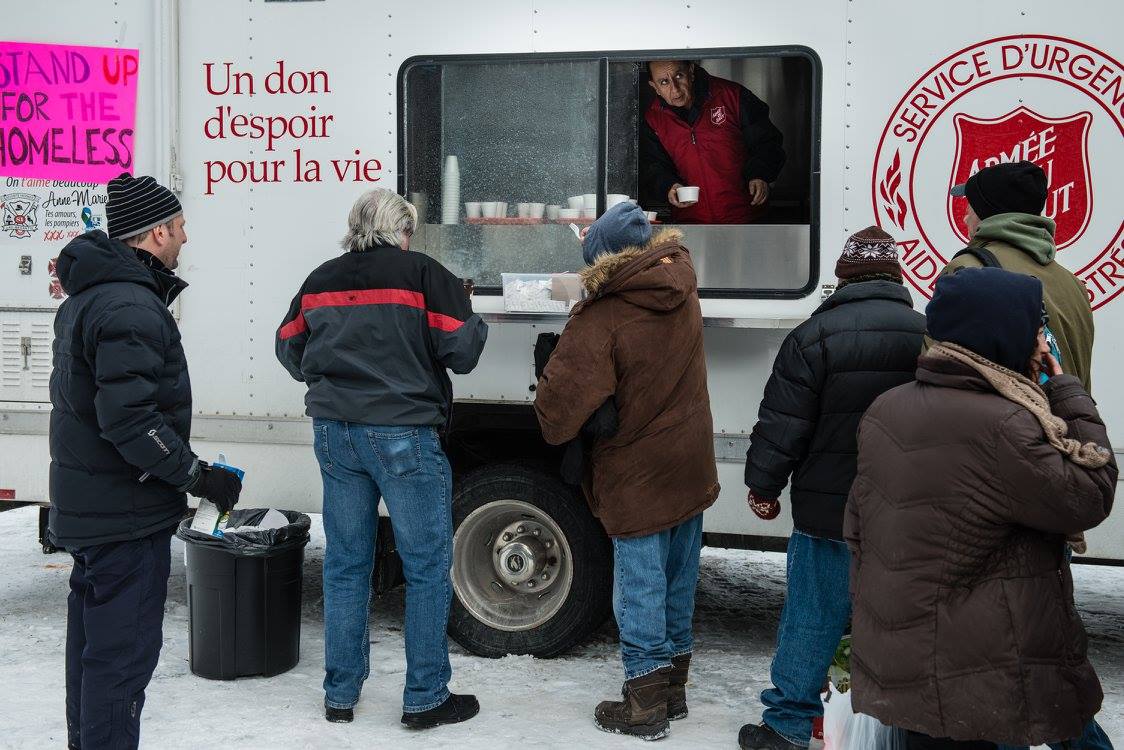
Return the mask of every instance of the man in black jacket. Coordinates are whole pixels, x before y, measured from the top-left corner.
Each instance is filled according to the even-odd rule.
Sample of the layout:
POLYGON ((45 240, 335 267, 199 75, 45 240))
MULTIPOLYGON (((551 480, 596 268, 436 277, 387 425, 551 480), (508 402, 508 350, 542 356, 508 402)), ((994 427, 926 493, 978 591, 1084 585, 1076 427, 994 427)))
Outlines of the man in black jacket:
POLYGON ((236 501, 242 485, 235 475, 201 463, 190 450, 191 391, 178 327, 167 308, 187 284, 173 274, 180 248, 187 241, 180 201, 151 177, 133 178, 126 173, 109 182, 106 212, 109 236, 97 229, 75 239, 62 250, 57 266, 59 281, 69 297, 59 308, 55 321, 54 364, 50 385, 52 405, 50 432, 50 540, 72 554, 66 652, 66 710, 69 747, 137 748, 144 692, 157 663, 170 562, 170 538, 187 507, 184 492, 210 499, 227 511, 236 501))
POLYGON ((451 416, 452 390, 447 370, 464 374, 475 368, 487 338, 487 325, 473 312, 463 284, 434 258, 408 250, 417 219, 414 207, 389 190, 375 189, 359 197, 349 214, 343 254, 314 269, 297 293, 277 333, 275 354, 292 377, 307 384, 306 411, 313 418, 314 448, 323 479, 323 518, 327 544, 323 569, 325 622, 325 718, 331 722, 350 722, 369 671, 370 649, 368 621, 379 499, 386 502, 406 581, 405 649, 407 666, 401 723, 417 730, 471 719, 480 709, 474 696, 451 694, 446 632, 452 588, 449 576, 452 547, 452 475, 439 437, 451 416))
POLYGON ((912 380, 925 331, 925 317, 913 309, 911 295, 904 286, 893 238, 875 226, 851 235, 836 266, 838 290, 784 340, 767 384, 747 456, 745 475, 751 509, 762 518, 773 519, 779 512, 779 496, 791 474, 794 531, 788 543, 788 589, 778 633, 778 644, 771 670, 772 687, 760 696, 765 707, 762 724, 743 726, 738 740, 745 750, 783 750, 808 747, 814 719, 822 715, 820 693, 830 662, 850 617, 848 548, 841 538, 845 503, 856 473, 857 427, 866 409, 881 393, 912 380))

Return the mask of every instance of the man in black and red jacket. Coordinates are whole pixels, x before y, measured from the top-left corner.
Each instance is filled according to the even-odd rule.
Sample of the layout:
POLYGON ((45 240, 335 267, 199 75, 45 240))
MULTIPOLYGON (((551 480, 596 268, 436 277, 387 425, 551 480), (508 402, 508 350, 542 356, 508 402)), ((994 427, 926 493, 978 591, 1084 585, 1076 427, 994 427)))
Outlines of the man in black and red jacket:
POLYGON ((740 84, 711 75, 691 61, 666 60, 649 62, 650 85, 657 95, 646 109, 641 125, 642 181, 654 195, 667 196, 674 223, 737 224, 750 222, 760 214, 769 196, 769 183, 774 182, 785 162, 782 134, 769 119, 769 106, 740 84), (697 202, 679 200, 676 190, 687 185, 700 188, 697 202))
POLYGON ((327 542, 323 572, 325 611, 325 717, 332 722, 350 722, 369 668, 368 610, 380 495, 387 505, 407 582, 405 647, 407 664, 402 723, 415 729, 468 720, 480 710, 474 695, 451 695, 446 629, 452 593, 449 577, 452 541, 452 475, 438 435, 450 417, 452 391, 447 369, 462 374, 475 368, 487 338, 487 325, 473 312, 462 282, 434 259, 407 249, 417 221, 415 208, 390 191, 379 189, 363 194, 352 208, 343 245, 347 252, 317 268, 302 285, 277 333, 277 357, 294 378, 307 384, 306 413, 313 418, 314 448, 324 482, 323 518, 327 542))

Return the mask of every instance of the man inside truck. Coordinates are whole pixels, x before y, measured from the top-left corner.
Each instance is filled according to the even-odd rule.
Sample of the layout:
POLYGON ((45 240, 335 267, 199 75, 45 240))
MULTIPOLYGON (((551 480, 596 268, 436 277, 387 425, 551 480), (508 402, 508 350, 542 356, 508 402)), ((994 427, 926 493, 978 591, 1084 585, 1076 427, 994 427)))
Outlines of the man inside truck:
POLYGON ((741 84, 714 76, 693 62, 683 60, 662 60, 648 62, 649 84, 656 95, 645 111, 640 127, 641 181, 653 195, 667 198, 673 224, 744 224, 755 220, 764 212, 771 184, 776 179, 786 161, 782 134, 769 119, 769 106, 741 84), (697 199, 681 192, 679 188, 698 188, 697 199))

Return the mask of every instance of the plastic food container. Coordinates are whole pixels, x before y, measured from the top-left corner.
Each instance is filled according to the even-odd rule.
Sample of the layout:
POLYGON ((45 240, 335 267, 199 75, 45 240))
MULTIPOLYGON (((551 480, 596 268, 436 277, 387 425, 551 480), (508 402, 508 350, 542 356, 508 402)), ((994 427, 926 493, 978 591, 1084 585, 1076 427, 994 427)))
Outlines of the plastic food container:
POLYGON ((501 273, 505 312, 567 313, 585 294, 578 274, 570 273, 554 274, 516 273, 501 273))

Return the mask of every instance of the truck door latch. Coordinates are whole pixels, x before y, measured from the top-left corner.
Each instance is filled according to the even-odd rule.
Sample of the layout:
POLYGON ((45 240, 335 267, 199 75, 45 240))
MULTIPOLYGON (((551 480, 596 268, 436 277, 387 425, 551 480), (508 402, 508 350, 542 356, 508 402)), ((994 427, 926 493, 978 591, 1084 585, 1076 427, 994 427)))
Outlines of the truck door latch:
POLYGON ((19 271, 21 275, 27 276, 32 274, 32 255, 21 255, 19 263, 19 271))
POLYGON ((29 360, 32 352, 32 338, 24 336, 20 340, 20 353, 24 360, 23 366, 23 370, 30 370, 30 364, 29 360))

